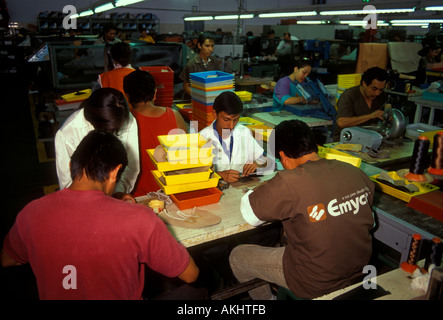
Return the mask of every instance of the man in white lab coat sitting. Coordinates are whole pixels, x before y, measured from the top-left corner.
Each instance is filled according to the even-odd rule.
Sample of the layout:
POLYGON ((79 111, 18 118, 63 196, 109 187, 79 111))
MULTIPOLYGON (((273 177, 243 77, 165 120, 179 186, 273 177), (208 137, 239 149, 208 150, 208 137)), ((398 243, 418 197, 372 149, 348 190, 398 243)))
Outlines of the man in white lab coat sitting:
POLYGON ((226 182, 230 183, 238 181, 241 177, 248 176, 256 171, 257 167, 262 167, 266 164, 266 160, 263 155, 263 149, 255 139, 248 128, 238 123, 243 109, 243 104, 239 97, 233 92, 229 91, 222 92, 214 101, 212 113, 215 119, 212 124, 200 131, 201 135, 212 142, 214 158, 215 170, 220 177, 226 182))

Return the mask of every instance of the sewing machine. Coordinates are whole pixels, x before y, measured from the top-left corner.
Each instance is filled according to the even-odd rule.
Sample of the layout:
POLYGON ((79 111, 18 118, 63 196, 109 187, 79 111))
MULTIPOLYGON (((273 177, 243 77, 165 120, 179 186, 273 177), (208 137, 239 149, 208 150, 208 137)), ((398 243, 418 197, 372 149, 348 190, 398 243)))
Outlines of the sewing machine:
POLYGON ((362 152, 367 152, 368 150, 377 151, 381 146, 383 142, 401 137, 406 132, 406 122, 404 116, 400 110, 396 109, 385 110, 384 118, 385 118, 381 124, 377 126, 372 126, 350 127, 342 129, 340 136, 340 143, 361 144, 362 146, 362 152))

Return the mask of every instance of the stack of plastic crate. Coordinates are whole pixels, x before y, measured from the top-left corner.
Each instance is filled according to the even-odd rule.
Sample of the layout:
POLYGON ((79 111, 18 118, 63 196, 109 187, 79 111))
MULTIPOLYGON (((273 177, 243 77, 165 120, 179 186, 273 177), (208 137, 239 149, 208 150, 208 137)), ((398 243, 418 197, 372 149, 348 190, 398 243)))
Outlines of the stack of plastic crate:
POLYGON ((338 75, 337 84, 336 107, 337 107, 337 103, 340 96, 345 90, 354 86, 360 85, 361 78, 362 74, 340 74, 338 75))
POLYGON ((166 107, 171 107, 173 101, 174 91, 173 93, 174 77, 174 71, 170 67, 166 66, 145 66, 140 68, 141 70, 148 71, 151 73, 154 78, 156 85, 157 92, 156 94, 156 98, 154 102, 155 105, 166 107))
POLYGON ((215 98, 221 93, 225 91, 234 91, 234 75, 220 71, 204 71, 206 72, 191 73, 190 76, 191 87, 192 107, 192 118, 194 121, 198 121, 198 130, 201 130, 212 123, 214 119, 212 112, 213 108, 212 108, 215 98))
POLYGON ((147 150, 148 153, 157 170, 151 171, 157 183, 167 196, 169 194, 172 200, 180 210, 188 209, 197 206, 207 205, 218 202, 222 193, 216 188, 221 177, 211 170, 213 158, 212 151, 212 146, 204 137, 197 133, 190 134, 164 135, 157 137, 160 143, 160 147, 164 150, 164 159, 158 159, 158 155, 154 157, 155 149, 151 149, 147 150))

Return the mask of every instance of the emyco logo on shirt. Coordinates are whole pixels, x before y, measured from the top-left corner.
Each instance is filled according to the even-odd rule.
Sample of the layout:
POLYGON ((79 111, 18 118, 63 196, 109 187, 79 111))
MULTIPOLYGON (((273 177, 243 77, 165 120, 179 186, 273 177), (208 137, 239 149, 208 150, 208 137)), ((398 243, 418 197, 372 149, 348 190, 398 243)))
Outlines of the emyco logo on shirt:
POLYGON ((326 213, 332 216, 336 217, 344 214, 350 212, 357 214, 362 206, 368 205, 368 192, 364 189, 362 189, 349 195, 345 196, 340 200, 336 198, 331 200, 325 209, 324 204, 320 203, 308 207, 307 210, 308 215, 311 222, 318 222, 326 219, 327 217, 326 213))

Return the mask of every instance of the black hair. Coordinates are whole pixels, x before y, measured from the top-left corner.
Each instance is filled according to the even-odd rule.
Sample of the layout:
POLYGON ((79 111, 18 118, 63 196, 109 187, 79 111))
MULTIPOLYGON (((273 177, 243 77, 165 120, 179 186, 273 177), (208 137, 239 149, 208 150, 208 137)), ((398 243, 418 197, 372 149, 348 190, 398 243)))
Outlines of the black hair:
POLYGON ((318 148, 313 131, 311 129, 305 122, 298 120, 286 120, 277 125, 271 133, 270 141, 272 141, 272 135, 274 135, 275 146, 274 150, 276 159, 280 159, 280 151, 283 151, 286 156, 290 158, 296 159, 308 154, 315 152, 318 152, 318 148))
POLYGON ((215 38, 211 35, 209 34, 201 33, 198 38, 197 41, 197 47, 198 49, 198 45, 199 43, 202 47, 204 43, 207 39, 208 39, 212 41, 213 42, 215 42, 215 38))
POLYGON ((82 102, 81 106, 79 107, 84 109, 84 115, 86 120, 91 123, 94 129, 101 129, 111 133, 117 134, 120 129, 129 118, 129 106, 123 93, 116 89, 108 87, 104 88, 100 88, 92 92, 91 96, 82 102))
POLYGON ((360 84, 361 83, 362 85, 364 81, 366 83, 365 84, 369 86, 374 79, 375 79, 379 81, 387 81, 388 77, 388 75, 387 71, 378 67, 373 67, 368 69, 363 73, 360 84))
POLYGON ((124 67, 130 64, 131 60, 132 51, 130 46, 128 43, 124 42, 120 42, 111 46, 110 51, 113 60, 115 61, 124 67))
POLYGON ((109 178, 109 173, 120 164, 122 165, 117 174, 117 182, 128 164, 128 159, 126 151, 121 141, 113 135, 103 130, 92 130, 85 136, 77 147, 71 158, 70 172, 72 180, 82 177, 84 173, 91 180, 102 182, 109 178))
POLYGON ((285 32, 284 35, 284 36, 287 35, 290 37, 291 37, 291 34, 289 32, 285 32))
POLYGON ((439 43, 435 37, 427 37, 423 39, 421 43, 423 47, 421 47, 423 48, 416 53, 422 57, 426 57, 431 50, 435 50, 442 47, 441 43, 439 43))
POLYGON ((152 101, 154 98, 156 86, 154 78, 150 72, 137 69, 124 77, 123 82, 123 88, 128 97, 129 101, 134 108, 136 103, 152 101))
POLYGON ((110 31, 111 30, 116 30, 116 31, 118 30, 116 25, 112 23, 105 23, 103 26, 103 33, 106 33, 110 31))
POLYGON ((218 95, 215 99, 213 105, 213 110, 215 110, 217 114, 223 111, 230 115, 235 115, 243 113, 243 104, 241 100, 238 95, 231 91, 225 91, 218 95))
POLYGON ((268 30, 267 34, 270 35, 271 34, 275 34, 275 31, 273 29, 269 29, 271 30, 268 30))

